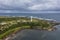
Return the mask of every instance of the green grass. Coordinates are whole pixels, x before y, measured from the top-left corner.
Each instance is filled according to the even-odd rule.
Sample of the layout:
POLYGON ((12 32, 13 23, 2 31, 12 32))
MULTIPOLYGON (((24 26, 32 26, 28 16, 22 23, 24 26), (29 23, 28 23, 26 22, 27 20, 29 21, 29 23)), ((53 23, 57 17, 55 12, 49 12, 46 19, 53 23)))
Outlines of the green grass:
POLYGON ((0 39, 2 39, 15 31, 17 31, 21 29, 21 27, 19 27, 9 30, 2 34, 0 34, 0 39))
MULTIPOLYGON (((53 25, 51 24, 53 23, 50 23, 46 21, 42 20, 35 19, 34 18, 32 22, 30 22, 30 19, 26 18, 21 17, 23 18, 15 17, 17 18, 0 18, 0 22, 6 21, 5 22, 10 21, 14 20, 12 21, 18 20, 22 21, 20 22, 15 22, 18 24, 14 24, 10 26, 8 26, 9 28, 4 29, 6 30, 2 29, 3 30, 5 30, 1 33, 0 36, 0 40, 13 33, 17 32, 19 30, 26 29, 30 29, 39 28, 39 29, 43 28, 47 28, 53 25), (26 20, 26 22, 22 22, 24 20, 26 20), (28 23, 28 21, 29 21, 29 22, 28 23), (48 23, 49 23, 49 24, 48 25, 48 23)), ((55 24, 54 23, 54 25, 55 25, 55 24)))
POLYGON ((22 26, 22 29, 30 29, 30 26, 22 26))

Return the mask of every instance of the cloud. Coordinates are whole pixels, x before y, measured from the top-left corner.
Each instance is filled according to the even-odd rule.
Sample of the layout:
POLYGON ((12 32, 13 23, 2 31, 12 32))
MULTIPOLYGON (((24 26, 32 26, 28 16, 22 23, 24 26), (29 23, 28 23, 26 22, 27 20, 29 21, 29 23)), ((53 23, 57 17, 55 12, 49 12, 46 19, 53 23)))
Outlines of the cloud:
POLYGON ((42 3, 35 4, 29 7, 28 8, 28 9, 33 10, 55 10, 59 8, 60 8, 60 2, 59 4, 60 1, 58 0, 46 0, 44 1, 40 2, 42 3))
POLYGON ((44 11, 51 10, 49 11, 54 10, 52 11, 56 10, 60 10, 60 0, 0 0, 0 10, 6 10, 4 9, 11 10, 18 10, 22 11, 20 10, 25 11, 44 11))

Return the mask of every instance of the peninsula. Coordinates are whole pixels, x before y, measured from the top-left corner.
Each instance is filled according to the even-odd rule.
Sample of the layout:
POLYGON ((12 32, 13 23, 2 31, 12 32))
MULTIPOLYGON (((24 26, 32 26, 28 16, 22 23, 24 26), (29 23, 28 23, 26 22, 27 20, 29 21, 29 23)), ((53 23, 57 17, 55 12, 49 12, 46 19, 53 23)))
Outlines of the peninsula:
POLYGON ((35 18, 29 17, 17 17, 13 16, 15 17, 11 16, 13 17, 7 16, 0 16, 0 40, 3 40, 9 36, 14 34, 14 35, 19 31, 26 29, 31 29, 42 30, 53 31, 57 28, 53 27, 60 24, 60 23, 54 22, 56 21, 43 20, 35 18))

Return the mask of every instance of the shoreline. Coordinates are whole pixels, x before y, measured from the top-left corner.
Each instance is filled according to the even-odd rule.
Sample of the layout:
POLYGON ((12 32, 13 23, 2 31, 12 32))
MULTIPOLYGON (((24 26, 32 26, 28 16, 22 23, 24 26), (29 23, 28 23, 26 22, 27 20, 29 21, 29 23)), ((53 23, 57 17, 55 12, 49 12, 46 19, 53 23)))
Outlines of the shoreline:
MULTIPOLYGON (((28 30, 26 29, 22 29, 20 30, 19 30, 13 33, 2 39, 3 40, 10 40, 14 38, 15 37, 17 37, 15 35, 23 30, 28 30)), ((57 30, 57 28, 56 27, 52 27, 54 28, 50 30, 48 29, 28 29, 30 30, 34 30, 45 31, 49 31, 49 32, 57 30)))
MULTIPOLYGON (((14 38, 15 37, 17 36, 15 35, 23 30, 27 30, 27 29, 23 29, 21 30, 19 30, 12 34, 9 35, 11 36, 8 36, 2 40, 10 40, 14 38)), ((34 30, 45 31, 49 31, 49 32, 57 30, 57 28, 55 26, 54 29, 46 30, 48 29, 29 29, 30 30, 34 30)))
MULTIPOLYGON (((11 34, 5 36, 7 36, 6 39, 4 37, 3 40, 5 39, 6 40, 12 37, 14 37, 14 35, 16 35, 16 33, 18 33, 19 31, 29 28, 29 29, 41 30, 42 31, 42 30, 45 30, 45 31, 55 31, 57 28, 54 27, 54 26, 59 25, 57 23, 52 23, 56 21, 50 22, 45 20, 41 21, 41 19, 36 19, 35 17, 34 21, 31 22, 27 22, 30 21, 30 19, 29 20, 26 20, 24 19, 22 20, 22 22, 20 23, 20 21, 17 22, 16 20, 16 22, 17 24, 20 23, 19 25, 21 24, 22 26, 21 27, 22 29, 20 29, 16 31, 15 29, 15 32, 11 32, 11 34), (25 20, 23 21, 23 20, 25 20), (40 22, 42 22, 40 23, 40 22), (40 24, 42 24, 40 25, 40 24), (52 24, 54 24, 52 25, 52 24), (24 25, 26 25, 24 26, 24 25), (23 25, 22 24, 23 24, 23 25)), ((8 17, 6 15, 7 19, 10 18, 8 17)), ((16 28, 18 27, 15 24, 16 28)), ((3 17, 5 18, 4 16, 3 17)), ((14 23, 15 21, 13 22, 14 23)), ((27 18, 27 17, 26 17, 27 18)), ((18 20, 18 19, 17 19, 18 20)), ((20 19, 19 19, 20 20, 20 19)), ((8 23, 7 23, 8 24, 8 23)), ((5 24, 4 25, 5 25, 5 24)), ((8 26, 9 27, 9 26, 8 26)), ((14 29, 14 28, 13 29, 14 29)), ((10 30, 11 30, 11 29, 10 30)))
MULTIPOLYGON (((35 16, 32 16, 34 18, 42 20, 53 20, 55 19, 47 18, 39 17, 35 16)), ((0 17, 9 17, 7 18, 12 17, 26 17, 30 18, 31 16, 12 16, 6 15, 4 16, 5 15, 1 16, 0 17)))

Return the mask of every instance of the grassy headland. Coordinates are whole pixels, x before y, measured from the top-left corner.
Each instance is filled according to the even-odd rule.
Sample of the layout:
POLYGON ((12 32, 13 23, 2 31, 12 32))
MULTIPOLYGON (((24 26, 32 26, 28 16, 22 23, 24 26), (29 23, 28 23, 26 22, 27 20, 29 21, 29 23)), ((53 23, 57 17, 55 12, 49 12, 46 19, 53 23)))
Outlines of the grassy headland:
POLYGON ((9 36, 10 35, 15 33, 20 30, 27 29, 33 29, 46 30, 50 31, 54 30, 54 27, 52 27, 59 24, 52 22, 51 22, 44 20, 42 20, 34 18, 32 20, 34 21, 31 22, 30 18, 26 17, 8 17, 4 16, 3 18, 1 15, 0 20, 0 40, 4 38, 9 36))

